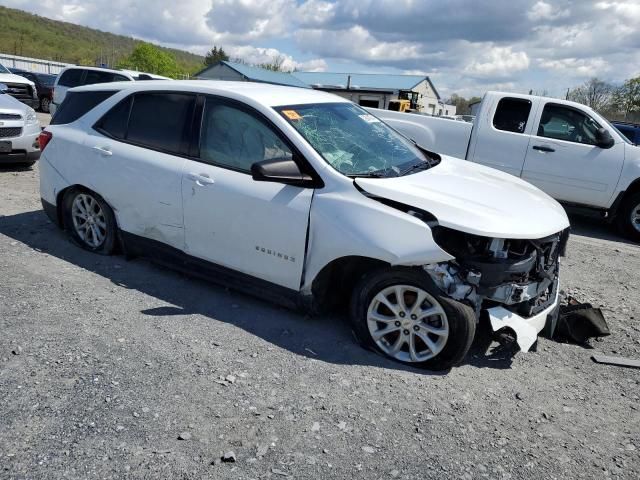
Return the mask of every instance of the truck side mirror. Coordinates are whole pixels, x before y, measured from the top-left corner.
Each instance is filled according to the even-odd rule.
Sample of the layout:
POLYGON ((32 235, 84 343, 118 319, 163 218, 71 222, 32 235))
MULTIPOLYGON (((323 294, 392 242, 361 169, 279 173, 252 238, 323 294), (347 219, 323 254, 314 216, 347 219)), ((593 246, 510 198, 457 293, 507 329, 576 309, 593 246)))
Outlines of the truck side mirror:
POLYGON ((611 148, 615 142, 613 138, 607 129, 601 126, 596 132, 596 145, 601 148, 606 149, 611 148))

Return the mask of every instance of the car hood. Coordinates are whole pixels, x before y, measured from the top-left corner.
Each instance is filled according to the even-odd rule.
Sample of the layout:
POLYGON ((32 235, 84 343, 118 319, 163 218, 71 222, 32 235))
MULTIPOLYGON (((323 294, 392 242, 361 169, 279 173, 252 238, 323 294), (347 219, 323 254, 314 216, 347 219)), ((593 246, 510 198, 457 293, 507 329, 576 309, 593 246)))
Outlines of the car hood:
POLYGON ((14 98, 7 94, 0 93, 0 112, 5 113, 14 113, 24 115, 28 111, 29 107, 18 100, 14 98))
POLYGON ((31 81, 24 77, 15 74, 7 73, 0 73, 0 83, 15 83, 28 84, 35 88, 35 84, 31 81))
POLYGON ((441 162, 436 166, 421 172, 404 176, 380 179, 370 178, 356 178, 354 183, 370 194, 427 211, 436 217, 440 225, 464 232, 493 238, 532 239, 543 238, 563 230, 569 226, 567 215, 560 204, 537 188, 519 178, 491 168, 450 157, 442 156, 441 162))

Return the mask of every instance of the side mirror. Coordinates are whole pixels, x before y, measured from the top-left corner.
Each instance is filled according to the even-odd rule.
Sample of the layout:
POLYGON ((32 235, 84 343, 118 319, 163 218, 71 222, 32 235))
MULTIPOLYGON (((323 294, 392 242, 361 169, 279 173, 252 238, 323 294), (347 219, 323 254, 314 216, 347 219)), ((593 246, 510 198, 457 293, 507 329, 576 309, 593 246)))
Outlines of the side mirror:
POLYGON ((313 178, 306 174, 302 173, 294 160, 290 158, 277 158, 254 163, 251 167, 252 178, 257 181, 273 182, 303 187, 310 187, 314 185, 313 178))
POLYGON ((615 142, 613 138, 607 129, 601 126, 596 132, 596 145, 601 148, 606 149, 611 148, 615 142))
POLYGON ((6 93, 9 89, 7 85, 3 83, 0 83, 0 94, 2 94, 6 93))

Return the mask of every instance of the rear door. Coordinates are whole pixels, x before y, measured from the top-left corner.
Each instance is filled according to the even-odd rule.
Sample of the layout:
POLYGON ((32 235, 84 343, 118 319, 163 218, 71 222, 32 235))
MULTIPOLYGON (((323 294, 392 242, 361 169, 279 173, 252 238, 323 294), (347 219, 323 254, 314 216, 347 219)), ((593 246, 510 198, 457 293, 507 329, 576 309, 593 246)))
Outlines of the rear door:
POLYGON ((553 197, 562 201, 600 207, 609 206, 622 170, 624 159, 624 143, 618 141, 613 147, 606 149, 596 146, 596 132, 602 125, 586 112, 570 106, 547 101, 535 119, 536 133, 532 136, 530 146, 527 152, 522 178, 537 186, 553 197))
POLYGON ((192 126, 195 98, 194 94, 174 92, 139 92, 122 100, 97 122, 85 141, 85 156, 91 161, 90 186, 105 197, 114 209, 121 229, 131 234, 161 242, 179 249, 184 248, 181 178, 189 143, 189 134, 192 126))
POLYGON ((295 158, 294 149, 276 127, 260 114, 242 104, 208 96, 203 110, 198 151, 194 159, 186 161, 182 185, 185 232, 185 249, 187 253, 227 268, 295 290, 299 290, 303 270, 308 222, 313 189, 253 180, 250 171, 252 163, 275 158, 295 158))
POLYGON ((529 144, 535 110, 533 102, 527 98, 514 97, 507 97, 486 99, 482 102, 487 101, 485 113, 481 112, 482 116, 476 117, 472 141, 468 158, 469 160, 502 170, 516 176, 520 176, 529 144))

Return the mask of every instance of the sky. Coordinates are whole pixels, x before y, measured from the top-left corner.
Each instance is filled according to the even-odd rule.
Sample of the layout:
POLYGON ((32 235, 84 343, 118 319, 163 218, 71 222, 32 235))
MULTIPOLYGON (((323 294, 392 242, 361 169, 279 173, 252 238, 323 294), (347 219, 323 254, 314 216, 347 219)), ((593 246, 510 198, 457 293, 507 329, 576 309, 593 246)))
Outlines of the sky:
POLYGON ((0 0, 0 4, 45 16, 203 54, 214 45, 221 46, 233 57, 240 57, 251 63, 261 63, 281 54, 285 59, 285 67, 307 70, 367 73, 428 74, 443 98, 455 93, 468 97, 493 89, 563 96, 567 89, 595 76, 615 84, 640 75, 640 0, 600 1, 576 0, 340 0, 0 0))

